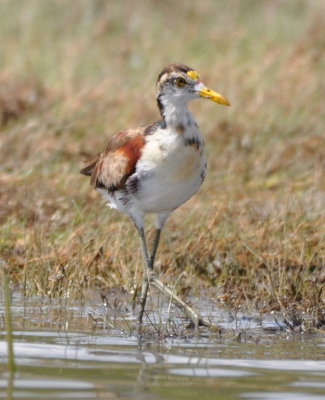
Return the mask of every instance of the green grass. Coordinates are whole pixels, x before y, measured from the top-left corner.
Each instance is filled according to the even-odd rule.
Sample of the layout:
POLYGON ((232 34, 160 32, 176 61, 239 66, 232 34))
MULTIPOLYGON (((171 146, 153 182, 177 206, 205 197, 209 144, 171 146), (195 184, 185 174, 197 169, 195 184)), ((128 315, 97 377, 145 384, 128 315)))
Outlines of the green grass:
POLYGON ((3 0, 0 21, 0 64, 0 130, 1 151, 0 188, 1 256, 9 264, 11 279, 20 283, 27 293, 79 296, 85 288, 122 286, 130 290, 141 281, 141 257, 134 229, 126 217, 106 208, 100 196, 90 189, 87 179, 78 174, 83 160, 103 147, 107 138, 119 130, 152 122, 159 118, 155 100, 155 79, 163 66, 171 62, 183 62, 198 69, 207 85, 225 95, 233 103, 229 110, 208 102, 192 102, 191 107, 199 123, 207 145, 209 168, 207 179, 197 195, 173 214, 166 225, 156 265, 166 283, 185 273, 179 284, 179 290, 216 286, 215 300, 236 307, 254 306, 263 311, 277 310, 312 316, 312 325, 320 327, 324 321, 324 310, 325 218, 324 206, 325 114, 323 110, 325 57, 325 5, 323 1, 187 1, 101 1, 79 0, 77 8, 74 2, 30 0, 24 2, 3 0))

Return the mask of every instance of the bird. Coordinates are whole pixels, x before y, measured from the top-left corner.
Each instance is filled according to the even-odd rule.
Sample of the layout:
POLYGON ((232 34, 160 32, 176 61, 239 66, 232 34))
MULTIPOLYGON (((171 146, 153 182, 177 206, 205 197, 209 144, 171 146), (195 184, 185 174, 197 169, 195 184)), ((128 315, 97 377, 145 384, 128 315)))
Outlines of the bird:
POLYGON ((197 70, 180 63, 172 63, 163 68, 158 76, 156 84, 156 98, 161 117, 158 121, 148 125, 121 131, 110 138, 104 150, 88 160, 79 173, 90 177, 90 183, 104 198, 109 206, 129 216, 133 222, 140 239, 143 262, 143 272, 138 319, 139 326, 142 325, 149 285, 153 285, 185 312, 193 325, 211 326, 211 322, 203 318, 189 306, 168 287, 159 280, 154 270, 154 263, 161 233, 170 214, 193 196, 199 189, 206 175, 207 165, 204 141, 196 121, 188 107, 188 102, 194 99, 207 99, 225 106, 231 106, 227 98, 205 86, 197 70), (147 214, 155 214, 155 232, 151 251, 149 253, 144 230, 144 219, 147 214))

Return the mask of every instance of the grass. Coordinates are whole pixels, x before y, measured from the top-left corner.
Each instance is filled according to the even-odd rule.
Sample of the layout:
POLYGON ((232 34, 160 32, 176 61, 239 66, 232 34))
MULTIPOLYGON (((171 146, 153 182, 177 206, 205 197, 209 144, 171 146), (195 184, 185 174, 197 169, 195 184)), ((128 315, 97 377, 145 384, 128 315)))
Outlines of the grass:
POLYGON ((89 182, 78 173, 83 160, 103 147, 108 137, 119 130, 152 122, 159 118, 155 100, 155 78, 164 65, 173 62, 182 62, 198 69, 207 85, 227 96, 233 105, 228 109, 203 101, 190 104, 206 140, 209 165, 208 176, 199 193, 172 215, 166 226, 159 251, 157 265, 164 282, 174 281, 183 273, 178 283, 178 291, 198 293, 201 287, 210 288, 214 301, 234 307, 254 307, 261 311, 280 310, 293 321, 314 328, 324 328, 325 209, 324 205, 325 117, 323 110, 325 55, 324 23, 325 5, 322 0, 306 1, 287 0, 242 2, 213 0, 178 2, 142 0, 138 2, 127 0, 123 2, 79 0, 78 7, 68 1, 29 0, 25 2, 2 0, 0 63, 0 133, 1 149, 0 188, 1 256, 7 263, 11 280, 20 284, 26 294, 38 293, 51 296, 78 296, 90 288, 122 287, 132 291, 141 281, 141 257, 134 229, 127 217, 105 208, 101 197, 89 187, 89 182))
POLYGON ((0 274, 2 282, 2 286, 4 301, 4 313, 3 317, 5 328, 5 337, 7 344, 7 373, 8 377, 7 384, 7 394, 9 399, 13 398, 12 397, 13 387, 13 383, 16 370, 16 366, 14 354, 13 341, 12 317, 11 314, 11 298, 8 278, 4 263, 3 261, 0 261, 0 274))

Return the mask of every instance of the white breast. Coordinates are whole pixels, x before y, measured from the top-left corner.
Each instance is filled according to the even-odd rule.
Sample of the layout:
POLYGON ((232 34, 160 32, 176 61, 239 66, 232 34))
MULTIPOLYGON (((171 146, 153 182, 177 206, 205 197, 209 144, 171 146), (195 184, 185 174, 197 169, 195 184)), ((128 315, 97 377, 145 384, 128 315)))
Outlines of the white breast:
MULTIPOLYGON (((202 142, 199 148, 196 144, 192 145, 185 145, 183 135, 174 131, 163 130, 149 136, 141 158, 138 163, 136 173, 140 180, 140 189, 136 196, 136 202, 133 204, 145 213, 155 213, 173 210, 185 202, 197 191, 201 184, 205 173, 206 161, 202 142)), ((197 132, 197 141, 202 140, 197 132)))

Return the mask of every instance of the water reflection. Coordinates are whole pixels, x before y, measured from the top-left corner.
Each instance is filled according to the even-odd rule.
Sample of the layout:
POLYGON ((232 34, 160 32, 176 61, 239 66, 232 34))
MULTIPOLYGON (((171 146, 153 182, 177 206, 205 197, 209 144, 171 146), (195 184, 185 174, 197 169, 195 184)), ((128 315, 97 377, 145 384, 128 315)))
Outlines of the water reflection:
MULTIPOLYGON (((14 349, 18 371, 12 381, 6 372, 6 343, 4 337, 0 338, 0 398, 20 399, 62 399, 66 398, 87 399, 103 398, 114 399, 176 399, 196 400, 204 395, 204 399, 259 399, 263 400, 284 399, 325 399, 325 339, 319 335, 289 335, 274 324, 272 332, 263 330, 264 321, 253 317, 242 322, 248 324, 239 342, 237 332, 231 330, 231 334, 220 339, 211 336, 205 332, 200 336, 185 335, 180 337, 148 337, 140 342, 131 330, 94 329, 93 322, 87 314, 94 311, 99 315, 102 309, 102 304, 81 305, 73 304, 60 311, 60 304, 49 304, 44 300, 22 304, 17 297, 12 309, 14 328, 14 349)), ((218 318, 225 326, 232 323, 223 309, 218 318)), ((126 310, 121 320, 132 321, 132 313, 126 310)), ((267 319, 268 326, 272 324, 271 318, 267 319)))

